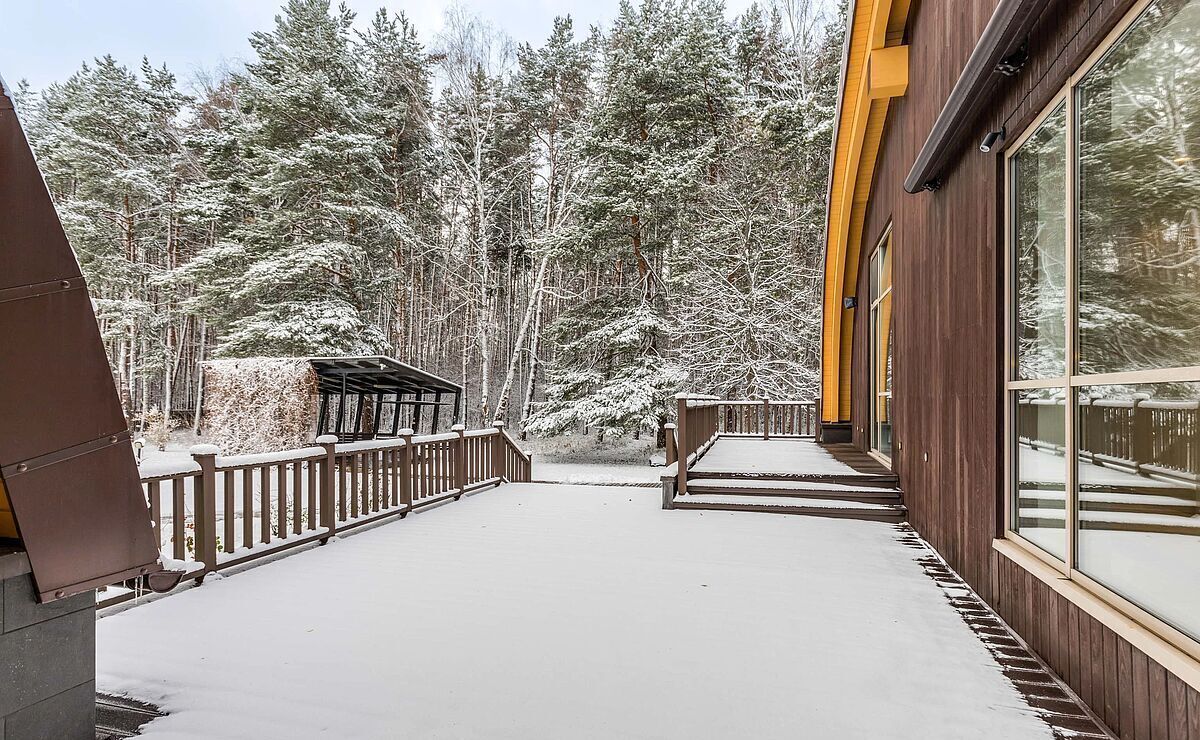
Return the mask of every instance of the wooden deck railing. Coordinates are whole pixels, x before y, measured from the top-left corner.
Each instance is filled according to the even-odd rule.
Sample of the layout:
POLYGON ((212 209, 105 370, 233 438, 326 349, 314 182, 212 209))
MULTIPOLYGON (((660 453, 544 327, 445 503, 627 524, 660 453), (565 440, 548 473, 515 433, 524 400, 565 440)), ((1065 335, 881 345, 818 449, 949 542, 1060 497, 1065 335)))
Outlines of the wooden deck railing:
POLYGON ((810 438, 816 435, 816 405, 814 401, 774 400, 724 400, 714 396, 679 394, 677 398, 677 423, 666 425, 666 464, 673 467, 668 475, 674 480, 674 489, 681 494, 686 493, 688 470, 720 436, 761 438, 767 440, 774 438, 810 438))
POLYGON ((312 541, 326 541, 337 533, 391 516, 405 517, 410 511, 461 496, 476 489, 505 482, 528 482, 531 478, 531 460, 505 430, 500 422, 494 428, 470 431, 457 427, 450 433, 413 437, 411 432, 394 439, 341 443, 333 436, 319 437, 316 446, 262 454, 221 456, 217 447, 202 445, 191 448, 192 460, 172 466, 146 466, 141 480, 161 547, 195 578, 312 541))
MULTIPOLYGON (((1078 428, 1080 457, 1100 463, 1168 476, 1175 475, 1197 476, 1200 472, 1200 401, 1133 399, 1090 399, 1080 398, 1078 428)), ((1065 438, 1065 400, 1061 398, 1019 400, 1022 409, 1050 408, 1049 413, 1019 413, 1017 431, 1022 443, 1040 449, 1051 449, 1062 455, 1062 442, 1065 438)))

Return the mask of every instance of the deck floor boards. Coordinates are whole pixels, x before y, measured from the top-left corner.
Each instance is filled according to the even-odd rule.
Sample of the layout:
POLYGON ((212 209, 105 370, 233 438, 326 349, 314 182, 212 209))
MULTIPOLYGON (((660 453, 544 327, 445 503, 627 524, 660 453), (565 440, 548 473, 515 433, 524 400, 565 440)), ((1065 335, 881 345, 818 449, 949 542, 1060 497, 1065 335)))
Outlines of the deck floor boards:
POLYGON ((743 437, 720 437, 689 471, 689 475, 699 476, 723 473, 744 475, 829 476, 891 475, 891 471, 877 461, 848 444, 819 444, 813 439, 764 439, 743 437))

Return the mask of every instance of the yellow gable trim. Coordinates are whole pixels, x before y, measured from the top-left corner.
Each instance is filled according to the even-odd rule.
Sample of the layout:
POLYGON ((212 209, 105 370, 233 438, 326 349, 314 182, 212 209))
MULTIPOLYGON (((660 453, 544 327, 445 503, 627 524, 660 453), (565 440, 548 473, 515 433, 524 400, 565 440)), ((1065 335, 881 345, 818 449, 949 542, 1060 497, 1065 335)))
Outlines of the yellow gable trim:
POLYGON ((850 414, 850 354, 853 326, 852 310, 842 308, 843 298, 854 294, 864 216, 890 96, 902 95, 907 89, 907 48, 899 46, 909 10, 909 0, 861 0, 855 4, 848 26, 849 37, 835 142, 827 224, 822 343, 822 421, 848 421, 850 414))

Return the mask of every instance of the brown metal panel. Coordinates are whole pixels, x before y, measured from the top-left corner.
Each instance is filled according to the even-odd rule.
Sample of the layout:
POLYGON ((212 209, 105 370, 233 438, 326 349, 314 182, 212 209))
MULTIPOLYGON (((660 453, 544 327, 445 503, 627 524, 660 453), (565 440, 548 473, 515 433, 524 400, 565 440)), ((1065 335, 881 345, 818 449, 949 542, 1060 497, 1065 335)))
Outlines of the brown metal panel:
MULTIPOLYGON (((81 287, 22 299, 0 302, 0 377, 4 391, 0 396, 0 467, 113 435, 128 428, 114 389, 112 375, 102 347, 88 294, 81 287)), ((1 243, 0 252, 9 251, 1 243)))
POLYGON ((0 465, 20 539, 27 552, 40 600, 51 600, 158 569, 158 553, 124 419, 87 290, 43 180, 8 99, 0 93, 0 390, 0 465))
POLYGON ((119 579, 157 570, 157 554, 146 503, 140 494, 140 482, 134 465, 128 432, 114 438, 66 452, 67 457, 51 455, 2 469, 23 543, 28 554, 39 596, 43 601, 61 598, 119 579))
POLYGON ((10 101, 0 93, 0 212, 0 290, 49 282, 81 276, 79 266, 70 249, 40 172, 17 121, 10 101))

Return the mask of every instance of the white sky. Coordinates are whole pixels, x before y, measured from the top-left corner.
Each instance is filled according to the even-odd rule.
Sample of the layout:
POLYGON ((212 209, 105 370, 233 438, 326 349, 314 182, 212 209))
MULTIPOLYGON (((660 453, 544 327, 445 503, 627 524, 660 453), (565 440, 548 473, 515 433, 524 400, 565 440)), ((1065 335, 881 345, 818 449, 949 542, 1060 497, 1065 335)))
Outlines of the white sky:
MULTIPOLYGON (((0 24, 5 29, 0 46, 0 75, 12 84, 26 78, 36 89, 66 78, 84 62, 107 53, 126 66, 136 68, 145 54, 156 67, 165 62, 186 87, 196 71, 213 68, 225 62, 239 63, 253 56, 246 39, 252 31, 271 29, 282 0, 0 0, 0 24)), ((517 41, 537 44, 549 34, 554 16, 571 14, 580 33, 590 24, 606 22, 616 15, 619 0, 461 0, 461 4, 504 30, 517 41)), ((383 5, 394 11, 403 10, 416 25, 422 41, 428 43, 440 27, 446 3, 417 0, 346 0, 348 6, 358 13, 358 24, 365 24, 377 8, 383 5)), ((726 0, 731 16, 747 8, 752 0, 726 0)))

